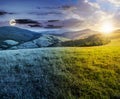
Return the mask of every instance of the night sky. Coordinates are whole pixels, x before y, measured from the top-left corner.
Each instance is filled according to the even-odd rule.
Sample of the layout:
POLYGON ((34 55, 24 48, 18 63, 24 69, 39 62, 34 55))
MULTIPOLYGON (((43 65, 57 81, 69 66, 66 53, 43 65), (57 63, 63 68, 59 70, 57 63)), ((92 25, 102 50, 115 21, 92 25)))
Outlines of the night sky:
POLYGON ((103 22, 108 21, 110 21, 114 23, 114 27, 119 29, 120 25, 119 21, 120 19, 120 0, 0 0, 0 26, 10 26, 9 21, 12 19, 16 20, 16 24, 15 26, 22 28, 24 28, 35 31, 50 30, 58 30, 62 29, 67 30, 80 30, 89 28, 94 30, 99 28, 103 22))

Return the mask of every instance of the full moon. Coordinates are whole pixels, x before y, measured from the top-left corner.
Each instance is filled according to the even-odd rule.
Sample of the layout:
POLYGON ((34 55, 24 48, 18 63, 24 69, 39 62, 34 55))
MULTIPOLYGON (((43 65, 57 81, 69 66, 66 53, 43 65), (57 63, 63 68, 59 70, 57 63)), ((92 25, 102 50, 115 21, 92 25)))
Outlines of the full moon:
POLYGON ((16 21, 13 19, 12 18, 9 22, 10 26, 15 26, 16 25, 16 21))
POLYGON ((107 34, 111 33, 114 29, 112 28, 114 28, 112 23, 110 22, 106 22, 102 24, 100 31, 106 34, 107 34))

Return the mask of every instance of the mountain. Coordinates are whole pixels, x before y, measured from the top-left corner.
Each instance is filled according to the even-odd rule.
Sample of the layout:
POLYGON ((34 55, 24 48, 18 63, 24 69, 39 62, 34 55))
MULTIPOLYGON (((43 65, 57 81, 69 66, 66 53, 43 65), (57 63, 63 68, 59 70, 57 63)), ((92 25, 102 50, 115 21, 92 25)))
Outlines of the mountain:
POLYGON ((109 40, 111 39, 101 34, 95 34, 97 35, 93 35, 83 39, 72 40, 66 41, 61 43, 62 46, 69 46, 74 47, 72 46, 78 47, 76 46, 80 47, 93 46, 97 46, 104 45, 110 43, 111 40, 109 40))
POLYGON ((34 32, 28 30, 15 27, 7 26, 3 26, 5 27, 0 27, 0 49, 7 49, 13 46, 18 45, 22 43, 27 42, 38 38, 42 35, 41 34, 34 32))
MULTIPOLYGON (((109 42, 110 41, 103 36, 99 35, 99 32, 94 31, 89 29, 81 30, 83 31, 71 32, 65 32, 61 34, 54 34, 56 33, 50 35, 48 34, 33 32, 28 30, 22 29, 16 27, 12 27, 7 26, 3 27, 0 27, 0 48, 1 50, 6 49, 24 49, 35 48, 48 47, 65 46, 88 46, 103 45, 109 42)), ((114 37, 119 34, 120 34, 118 30, 117 32, 111 34, 110 38, 114 37)))
POLYGON ((50 47, 59 46, 60 43, 64 41, 68 40, 68 39, 61 37, 59 37, 51 35, 39 34, 41 33, 33 32, 28 30, 22 29, 16 27, 12 27, 7 26, 3 27, 0 27, 0 48, 1 50, 6 49, 19 49, 34 48, 46 47, 50 47))
POLYGON ((60 34, 52 34, 55 35, 67 38, 75 40, 76 39, 81 39, 86 38, 92 35, 96 34, 100 33, 99 32, 88 29, 86 29, 84 30, 72 32, 67 32, 60 34))
POLYGON ((5 40, 14 40, 21 43, 22 42, 24 42, 32 40, 37 38, 42 34, 39 34, 35 32, 30 31, 28 30, 15 27, 7 26, 3 26, 5 27, 0 27, 0 43, 4 41, 5 40))
POLYGON ((11 47, 10 49, 23 49, 36 48, 47 47, 51 47, 60 46, 61 42, 68 41, 69 39, 64 38, 51 35, 42 35, 42 36, 36 39, 32 40, 28 42, 23 43, 19 45, 11 47))

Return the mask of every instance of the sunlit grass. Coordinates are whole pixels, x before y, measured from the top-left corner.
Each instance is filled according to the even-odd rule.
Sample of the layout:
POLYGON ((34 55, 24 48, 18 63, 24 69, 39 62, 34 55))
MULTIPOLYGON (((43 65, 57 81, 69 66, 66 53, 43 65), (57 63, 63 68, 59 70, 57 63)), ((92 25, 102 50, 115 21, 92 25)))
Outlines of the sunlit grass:
MULTIPOLYGON (((88 97, 92 99, 95 98, 99 99, 100 98, 108 98, 116 96, 116 97, 119 96, 120 98, 120 82, 119 84, 120 78, 119 79, 120 73, 120 63, 119 65, 120 59, 120 51, 119 53, 120 47, 94 47, 92 48, 70 48, 64 49, 64 51, 61 55, 63 63, 61 66, 62 67, 64 66, 62 74, 63 72, 66 75, 61 77, 67 79, 65 80, 58 80, 58 81, 54 79, 56 84, 57 82, 60 86, 64 83, 65 83, 65 87, 63 84, 63 91, 66 87, 66 91, 63 93, 66 93, 68 97, 69 93, 68 93, 69 91, 71 95, 76 98, 81 97, 88 97)), ((56 77, 59 78, 59 75, 56 77)))

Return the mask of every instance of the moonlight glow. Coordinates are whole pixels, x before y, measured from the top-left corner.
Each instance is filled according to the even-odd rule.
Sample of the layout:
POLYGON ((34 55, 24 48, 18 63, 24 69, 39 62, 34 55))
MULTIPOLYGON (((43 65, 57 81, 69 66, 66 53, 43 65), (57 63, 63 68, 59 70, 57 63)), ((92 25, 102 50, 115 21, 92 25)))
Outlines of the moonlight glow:
POLYGON ((10 26, 15 26, 16 25, 16 21, 13 19, 12 18, 9 22, 10 26))
POLYGON ((113 30, 113 24, 110 22, 105 22, 107 23, 103 23, 102 27, 101 25, 101 30, 100 31, 107 34, 111 33, 113 30))

